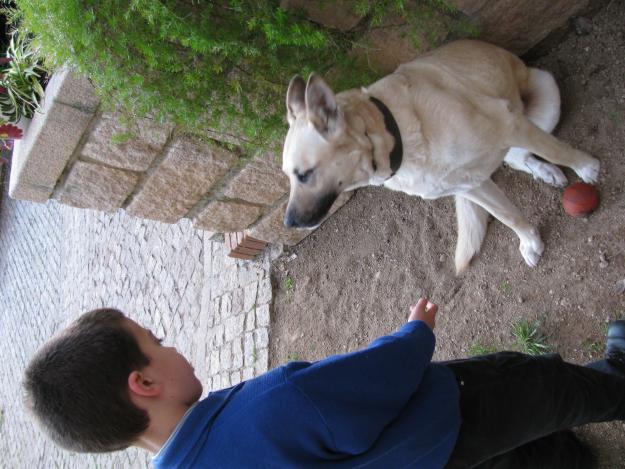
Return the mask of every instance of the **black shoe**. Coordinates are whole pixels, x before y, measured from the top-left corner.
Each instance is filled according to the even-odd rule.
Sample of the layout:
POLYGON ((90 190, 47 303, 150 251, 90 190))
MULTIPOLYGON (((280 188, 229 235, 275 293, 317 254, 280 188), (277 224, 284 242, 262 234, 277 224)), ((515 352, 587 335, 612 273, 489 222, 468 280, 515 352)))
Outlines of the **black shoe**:
POLYGON ((618 320, 610 323, 608 327, 606 346, 605 357, 609 364, 613 366, 623 373, 625 373, 625 320, 618 320))

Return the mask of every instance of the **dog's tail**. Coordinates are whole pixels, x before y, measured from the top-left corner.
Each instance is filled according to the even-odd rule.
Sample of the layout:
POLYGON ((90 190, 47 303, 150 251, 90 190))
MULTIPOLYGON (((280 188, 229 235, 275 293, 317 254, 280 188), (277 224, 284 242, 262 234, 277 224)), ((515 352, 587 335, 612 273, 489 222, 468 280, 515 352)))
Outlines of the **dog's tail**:
POLYGON ((559 121, 560 115, 560 95, 558 86, 553 77, 549 72, 535 68, 530 67, 528 70, 527 82, 522 86, 521 92, 524 105, 524 114, 537 126, 546 132, 551 133, 559 121))
POLYGON ((486 233, 489 216, 487 212, 480 206, 461 196, 455 196, 458 231, 458 237, 455 256, 455 261, 456 273, 460 274, 467 268, 472 258, 479 252, 486 233))

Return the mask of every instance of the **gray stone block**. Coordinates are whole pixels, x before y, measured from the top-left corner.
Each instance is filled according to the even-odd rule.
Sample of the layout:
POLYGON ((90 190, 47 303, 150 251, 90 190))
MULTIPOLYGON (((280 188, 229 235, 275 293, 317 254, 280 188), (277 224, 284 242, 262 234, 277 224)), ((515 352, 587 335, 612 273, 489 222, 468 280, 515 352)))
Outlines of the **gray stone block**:
POLYGON ((268 369, 268 348, 258 349, 256 355, 256 360, 254 366, 255 372, 257 375, 266 372, 268 369))
POLYGON ((102 166, 95 164, 77 161, 72 168, 58 197, 59 202, 76 207, 110 211, 120 208, 137 183, 139 177, 133 173, 117 169, 102 166))
POLYGON ((289 188, 289 180, 275 161, 275 157, 270 154, 262 157, 257 157, 244 168, 229 184, 224 193, 226 197, 234 199, 241 199, 250 202, 271 205, 286 193, 289 188))
POLYGON ((249 332, 244 335, 243 344, 243 349, 244 365, 248 367, 254 365, 255 349, 253 333, 249 332))
POLYGON ((487 41, 505 48, 517 54, 523 54, 547 36, 550 32, 566 23, 568 19, 589 5, 589 0, 529 0, 522 2, 511 0, 504 0, 495 2, 482 0, 452 0, 450 3, 469 16, 480 30, 480 38, 487 41))
POLYGON ((127 209, 130 214, 140 217, 158 220, 173 223, 186 215, 190 208, 218 182, 235 162, 237 157, 232 153, 219 147, 205 143, 188 136, 177 137, 170 147, 164 160, 151 174, 141 190, 135 197, 127 209))
POLYGON ((267 348, 269 343, 268 329, 264 327, 260 327, 254 331, 254 339, 257 349, 267 348))
POLYGON ((268 304, 266 304, 261 306, 257 307, 256 314, 256 322, 258 327, 269 327, 270 323, 270 309, 268 304))
POLYGON ((230 380, 232 386, 241 382, 241 371, 234 371, 230 373, 230 380))
POLYGON ((257 283, 252 283, 244 288, 244 311, 251 311, 254 306, 255 306, 256 302, 257 293, 258 285, 257 283))
POLYGON ((357 26, 362 16, 356 13, 353 0, 336 0, 332 2, 323 1, 297 0, 281 0, 280 4, 281 8, 294 10, 299 9, 303 9, 311 20, 327 27, 346 31, 350 30, 357 26))
POLYGON ((272 296, 272 291, 271 282, 269 278, 263 278, 258 284, 258 290, 257 301, 256 299, 258 305, 265 305, 271 302, 272 296))
POLYGON ((222 349, 221 347, 220 354, 220 370, 227 370, 231 369, 232 363, 232 349, 230 343, 226 343, 222 349))
POLYGON ((45 99, 53 99, 63 104, 93 113, 97 110, 100 100, 96 94, 95 89, 87 77, 84 76, 75 70, 66 67, 54 74, 47 84, 45 91, 45 99))
POLYGON ((34 116, 22 140, 17 142, 13 153, 9 189, 9 195, 14 198, 18 198, 40 202, 46 201, 52 193, 55 186, 64 169, 74 153, 81 138, 91 121, 94 114, 62 104, 52 99, 47 99, 44 105, 42 113, 34 116))
POLYGON ((198 215, 194 221, 194 226, 199 229, 206 229, 219 232, 231 232, 240 231, 246 228, 256 220, 261 213, 261 208, 259 207, 242 203, 229 201, 216 201, 211 203, 198 215))
POLYGON ((255 328, 255 314, 254 310, 252 310, 246 313, 245 330, 246 332, 253 331, 255 328))
POLYGON ((242 370, 242 380, 247 380, 252 379, 255 375, 254 368, 252 367, 247 367, 242 370))
POLYGON ((241 344, 241 338, 237 337, 232 343, 232 369, 240 369, 243 365, 243 350, 241 344))
POLYGON ((9 193, 10 196, 15 199, 41 203, 45 203, 50 198, 52 191, 50 188, 33 185, 25 181, 21 181, 11 178, 14 182, 14 186, 10 188, 9 193))
POLYGON ((146 171, 156 157, 162 150, 173 129, 173 125, 159 123, 154 120, 146 118, 133 118, 132 122, 124 122, 126 118, 119 113, 103 113, 94 127, 81 152, 84 157, 88 157, 114 167, 137 171, 146 171))
POLYGON ((245 315, 241 313, 240 315, 228 318, 225 322, 225 338, 226 342, 233 340, 235 337, 239 337, 244 331, 244 325, 245 315))

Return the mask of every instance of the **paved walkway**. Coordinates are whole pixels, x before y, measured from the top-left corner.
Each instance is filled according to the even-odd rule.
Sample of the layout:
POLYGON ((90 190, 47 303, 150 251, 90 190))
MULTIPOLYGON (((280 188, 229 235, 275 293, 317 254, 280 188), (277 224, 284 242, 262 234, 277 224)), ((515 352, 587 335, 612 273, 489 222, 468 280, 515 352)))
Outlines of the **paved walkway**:
POLYGON ((28 360, 42 342, 84 311, 103 306, 118 307, 139 322, 150 327, 189 358, 205 387, 205 393, 212 388, 224 387, 266 371, 271 288, 269 272, 270 257, 277 252, 266 253, 256 262, 235 261, 225 256, 223 244, 209 241, 205 232, 195 230, 184 220, 175 226, 133 218, 120 211, 113 214, 71 208, 51 201, 44 205, 12 200, 4 193, 0 207, 0 379, 3 385, 0 389, 0 468, 149 468, 149 454, 133 449, 114 455, 89 455, 73 454, 59 450, 42 437, 22 409, 20 384, 21 376, 28 360))

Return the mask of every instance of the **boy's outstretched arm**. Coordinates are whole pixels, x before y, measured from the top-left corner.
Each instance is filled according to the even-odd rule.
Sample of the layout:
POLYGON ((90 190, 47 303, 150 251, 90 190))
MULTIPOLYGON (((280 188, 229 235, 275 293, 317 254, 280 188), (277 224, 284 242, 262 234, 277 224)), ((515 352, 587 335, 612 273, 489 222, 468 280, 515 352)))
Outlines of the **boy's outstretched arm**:
POLYGON ((368 348, 348 354, 335 356, 312 364, 304 363, 294 363, 287 365, 285 372, 288 381, 306 395, 326 424, 337 452, 352 454, 358 454, 370 448, 381 432, 400 412, 413 394, 417 391, 424 372, 431 360, 436 340, 432 331, 437 306, 422 297, 417 304, 411 307, 409 321, 396 333, 376 339, 368 348))

